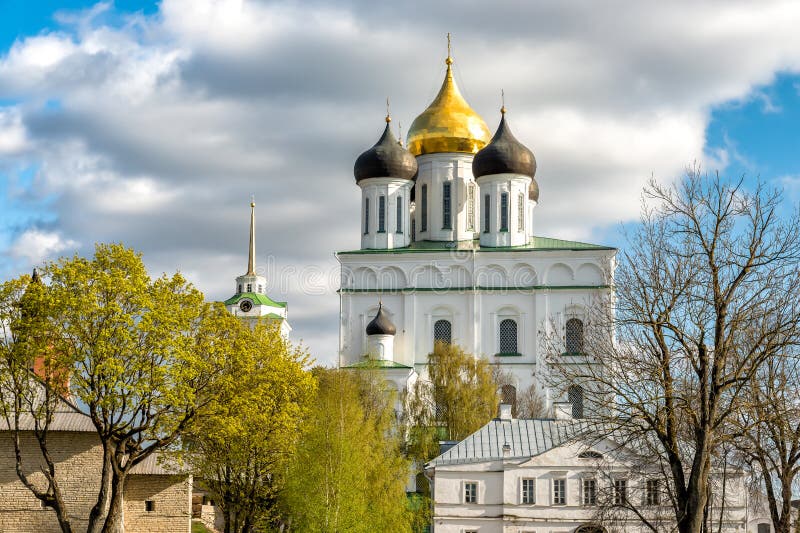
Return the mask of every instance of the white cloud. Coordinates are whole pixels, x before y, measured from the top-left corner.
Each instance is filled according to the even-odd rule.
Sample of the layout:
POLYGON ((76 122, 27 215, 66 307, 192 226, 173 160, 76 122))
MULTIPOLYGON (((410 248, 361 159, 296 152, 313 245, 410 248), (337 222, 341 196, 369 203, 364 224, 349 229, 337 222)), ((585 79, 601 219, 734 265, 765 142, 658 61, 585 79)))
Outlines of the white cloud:
POLYGON ((44 260, 52 257, 61 252, 74 250, 78 246, 77 242, 70 239, 66 239, 55 231, 47 231, 35 229, 28 229, 20 235, 11 246, 10 251, 12 257, 21 258, 26 258, 30 264, 39 264, 44 260))
POLYGON ((335 360, 337 298, 330 285, 309 290, 316 272, 335 268, 333 251, 358 247, 359 192, 351 175, 354 158, 377 139, 382 128, 383 99, 390 94, 394 118, 407 126, 435 95, 443 76, 444 34, 453 30, 457 78, 467 98, 493 129, 497 125, 500 87, 506 90, 511 125, 517 137, 534 149, 542 198, 535 217, 538 234, 589 240, 597 230, 638 215, 641 186, 651 177, 673 180, 696 159, 711 171, 744 156, 731 144, 704 155, 705 133, 711 108, 732 99, 760 98, 778 111, 759 88, 783 71, 796 72, 800 66, 800 6, 794 2, 612 2, 599 9, 594 1, 567 3, 427 3, 387 4, 368 2, 265 3, 253 0, 164 0, 157 15, 131 17, 119 26, 103 25, 110 3, 74 15, 60 14, 63 30, 20 39, 0 59, 0 99, 20 99, 21 103, 0 108, 0 152, 38 169, 34 187, 58 221, 51 232, 29 227, 4 253, 35 262, 78 246, 68 235, 88 248, 96 241, 121 241, 142 251, 152 270, 184 270, 212 298, 225 298, 246 252, 247 204, 252 193, 258 201, 259 249, 297 271, 278 270, 274 297, 288 300, 296 338, 304 338, 321 360, 335 360), (47 101, 57 101, 57 109, 46 109, 47 101))

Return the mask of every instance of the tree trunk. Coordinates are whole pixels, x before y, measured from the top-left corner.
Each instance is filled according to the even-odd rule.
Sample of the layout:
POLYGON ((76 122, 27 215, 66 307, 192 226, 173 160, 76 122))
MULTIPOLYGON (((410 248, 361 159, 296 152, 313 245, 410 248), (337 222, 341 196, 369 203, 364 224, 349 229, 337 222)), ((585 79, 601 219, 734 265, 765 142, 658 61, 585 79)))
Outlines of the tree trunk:
POLYGON ((108 515, 101 533, 124 533, 124 488, 127 477, 127 472, 115 471, 112 480, 112 491, 108 515))
POLYGON ((101 481, 100 488, 96 502, 90 513, 87 533, 101 533, 108 515, 111 498, 113 466, 112 467, 113 453, 108 444, 103 443, 103 462, 101 474, 101 481))

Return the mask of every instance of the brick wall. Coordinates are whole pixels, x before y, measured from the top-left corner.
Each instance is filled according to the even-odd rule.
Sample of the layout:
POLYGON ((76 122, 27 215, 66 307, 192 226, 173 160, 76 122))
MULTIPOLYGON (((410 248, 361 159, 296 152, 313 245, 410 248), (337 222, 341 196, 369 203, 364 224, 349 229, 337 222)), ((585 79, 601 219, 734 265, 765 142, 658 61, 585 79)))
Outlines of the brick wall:
MULTIPOLYGON (((187 533, 190 528, 190 508, 191 478, 184 476, 138 475, 130 476, 126 489, 125 515, 126 531, 133 533, 187 533), (154 501, 154 512, 145 512, 145 500, 154 501)), ((50 452, 56 464, 56 476, 67 504, 73 527, 76 532, 85 531, 89 514, 98 493, 103 452, 95 434, 89 433, 53 432, 48 436, 50 452)), ((54 511, 42 508, 41 504, 19 480, 16 474, 12 440, 9 433, 0 432, 0 532, 31 533, 60 533, 54 511)), ((41 487, 45 486, 44 478, 39 469, 42 464, 38 444, 32 434, 22 435, 23 467, 33 482, 41 487)))

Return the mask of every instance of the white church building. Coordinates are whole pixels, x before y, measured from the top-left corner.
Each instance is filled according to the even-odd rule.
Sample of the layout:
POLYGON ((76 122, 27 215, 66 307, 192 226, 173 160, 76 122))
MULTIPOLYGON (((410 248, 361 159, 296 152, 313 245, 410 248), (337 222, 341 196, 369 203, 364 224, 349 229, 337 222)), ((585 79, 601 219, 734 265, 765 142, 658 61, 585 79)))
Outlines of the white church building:
MULTIPOLYGON (((358 157, 353 171, 361 194, 361 248, 336 254, 341 265, 339 367, 380 366, 387 380, 401 393, 424 373, 436 339, 458 344, 467 352, 486 358, 510 375, 513 383, 504 387, 504 400, 512 404, 518 391, 534 387, 549 405, 566 396, 566 390, 552 391, 546 385, 547 372, 541 331, 546 322, 562 329, 568 341, 567 351, 579 352, 589 304, 612 289, 615 248, 537 236, 535 214, 540 199, 534 154, 513 136, 503 107, 496 132, 492 138, 485 122, 463 99, 452 74, 452 58, 447 54, 445 79, 436 98, 414 121, 408 132, 406 148, 393 136, 388 115, 384 131, 377 143, 358 157)), ((579 387, 572 387, 572 399, 582 403, 579 387)))

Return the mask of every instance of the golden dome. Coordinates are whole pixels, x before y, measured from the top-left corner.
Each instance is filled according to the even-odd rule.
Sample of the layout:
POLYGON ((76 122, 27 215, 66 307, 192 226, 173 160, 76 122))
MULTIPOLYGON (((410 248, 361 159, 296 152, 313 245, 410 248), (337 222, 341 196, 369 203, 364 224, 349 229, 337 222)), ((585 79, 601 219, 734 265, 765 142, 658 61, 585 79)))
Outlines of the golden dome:
POLYGON ((489 142, 491 135, 485 122, 468 104, 460 93, 452 74, 452 59, 448 53, 446 75, 440 91, 427 109, 414 120, 408 132, 407 141, 407 148, 415 157, 424 154, 449 152, 476 153, 489 142))

